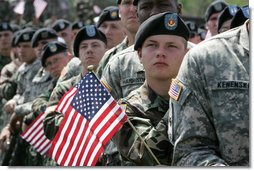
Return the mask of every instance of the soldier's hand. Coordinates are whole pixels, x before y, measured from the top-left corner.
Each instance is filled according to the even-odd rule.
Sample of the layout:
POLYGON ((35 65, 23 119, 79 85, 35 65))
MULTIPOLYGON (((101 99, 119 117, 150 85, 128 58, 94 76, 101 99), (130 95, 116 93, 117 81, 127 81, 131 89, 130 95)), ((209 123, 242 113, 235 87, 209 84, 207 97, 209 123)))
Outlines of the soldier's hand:
POLYGON ((10 126, 11 130, 18 131, 20 130, 22 126, 23 116, 20 116, 15 113, 13 113, 10 119, 10 126))
POLYGON ((8 113, 13 113, 16 105, 16 102, 13 100, 9 100, 4 106, 4 110, 8 113))
POLYGON ((12 133, 10 126, 11 125, 6 125, 8 126, 4 127, 0 135, 0 149, 2 150, 6 150, 5 147, 6 149, 9 145, 10 143, 11 131, 12 133))

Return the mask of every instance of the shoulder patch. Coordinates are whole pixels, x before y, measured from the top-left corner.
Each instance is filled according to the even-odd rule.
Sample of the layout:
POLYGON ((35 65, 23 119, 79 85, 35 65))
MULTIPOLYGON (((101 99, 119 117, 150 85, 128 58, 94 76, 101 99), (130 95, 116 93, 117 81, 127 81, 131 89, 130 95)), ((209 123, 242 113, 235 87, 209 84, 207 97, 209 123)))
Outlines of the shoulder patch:
POLYGON ((177 101, 178 101, 179 98, 182 90, 183 88, 183 87, 179 80, 176 79, 172 79, 172 80, 169 91, 168 93, 170 97, 177 101))

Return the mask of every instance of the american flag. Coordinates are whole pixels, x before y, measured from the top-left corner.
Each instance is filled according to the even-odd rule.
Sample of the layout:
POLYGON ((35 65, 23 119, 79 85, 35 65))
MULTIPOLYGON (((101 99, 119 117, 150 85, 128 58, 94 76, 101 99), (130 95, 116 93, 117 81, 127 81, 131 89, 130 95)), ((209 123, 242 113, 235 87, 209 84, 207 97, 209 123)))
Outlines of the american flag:
POLYGON ((171 85, 168 94, 169 92, 170 97, 177 101, 179 97, 182 90, 182 86, 181 85, 176 79, 172 79, 171 85))
POLYGON ((45 136, 43 126, 43 119, 44 119, 46 114, 44 112, 42 113, 36 117, 36 118, 28 127, 20 136, 24 139, 38 152, 42 155, 48 154, 47 153, 48 151, 51 146, 51 141, 45 136))
POLYGON ((57 106, 56 111, 63 113, 64 117, 57 133, 53 140, 52 145, 49 151, 51 158, 57 162, 60 166, 92 166, 96 165, 98 159, 103 151, 106 144, 110 139, 118 130, 126 120, 127 116, 121 108, 106 89, 97 78, 93 72, 90 72, 73 88, 68 91, 61 99, 57 106))

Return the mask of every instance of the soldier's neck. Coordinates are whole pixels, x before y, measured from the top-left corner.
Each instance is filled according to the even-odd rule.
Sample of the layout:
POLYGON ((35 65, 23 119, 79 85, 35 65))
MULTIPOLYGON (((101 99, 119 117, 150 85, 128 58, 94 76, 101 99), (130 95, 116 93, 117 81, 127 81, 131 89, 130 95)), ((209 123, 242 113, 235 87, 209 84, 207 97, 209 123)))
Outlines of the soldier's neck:
POLYGON ((0 54, 6 57, 10 57, 10 55, 11 49, 2 49, 0 52, 0 54))

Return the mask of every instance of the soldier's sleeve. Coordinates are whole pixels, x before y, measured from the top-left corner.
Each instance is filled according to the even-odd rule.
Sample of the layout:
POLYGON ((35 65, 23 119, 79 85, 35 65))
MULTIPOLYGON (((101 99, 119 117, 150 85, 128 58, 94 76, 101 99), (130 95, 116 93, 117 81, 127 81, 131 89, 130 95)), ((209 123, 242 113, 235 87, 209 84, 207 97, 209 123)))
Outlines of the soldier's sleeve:
POLYGON ((108 88, 111 94, 115 100, 119 100, 122 96, 123 97, 121 86, 121 77, 120 72, 121 68, 121 64, 118 56, 113 56, 109 63, 106 65, 101 78, 102 83, 108 88))
POLYGON ((31 102, 24 103, 16 106, 15 109, 15 113, 19 116, 24 116, 32 112, 32 105, 33 101, 29 101, 31 102))
POLYGON ((215 165, 220 166, 228 164, 219 156, 219 146, 213 122, 211 107, 207 97, 206 80, 202 77, 202 73, 200 73, 198 62, 193 59, 189 53, 184 59, 176 79, 172 81, 169 92, 170 96, 169 116, 168 135, 174 144, 174 149, 172 165, 183 166, 210 166, 215 165))
POLYGON ((167 136, 167 120, 165 115, 162 119, 157 125, 153 125, 150 119, 135 116, 135 112, 127 106, 126 112, 130 121, 133 125, 136 128, 137 132, 134 131, 127 121, 120 130, 116 134, 113 138, 113 140, 116 144, 123 158, 138 165, 149 166, 160 165, 156 160, 157 159, 162 165, 170 165, 172 156, 173 147, 169 140, 167 136), (145 146, 143 142, 138 135, 139 134, 151 150, 154 155, 155 155, 156 159, 154 159, 151 154, 145 146))

